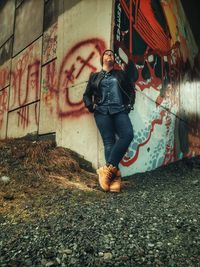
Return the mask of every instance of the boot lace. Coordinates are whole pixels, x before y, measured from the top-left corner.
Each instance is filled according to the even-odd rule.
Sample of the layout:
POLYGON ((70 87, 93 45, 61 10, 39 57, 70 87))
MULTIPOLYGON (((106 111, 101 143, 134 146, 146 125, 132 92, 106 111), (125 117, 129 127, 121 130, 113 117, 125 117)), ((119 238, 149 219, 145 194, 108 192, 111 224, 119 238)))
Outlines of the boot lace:
POLYGON ((112 177, 113 173, 110 171, 108 171, 106 175, 107 180, 108 179, 112 179, 112 177))
POLYGON ((115 178, 116 176, 116 174, 112 172, 112 168, 113 167, 109 166, 106 174, 106 178, 111 180, 115 178))

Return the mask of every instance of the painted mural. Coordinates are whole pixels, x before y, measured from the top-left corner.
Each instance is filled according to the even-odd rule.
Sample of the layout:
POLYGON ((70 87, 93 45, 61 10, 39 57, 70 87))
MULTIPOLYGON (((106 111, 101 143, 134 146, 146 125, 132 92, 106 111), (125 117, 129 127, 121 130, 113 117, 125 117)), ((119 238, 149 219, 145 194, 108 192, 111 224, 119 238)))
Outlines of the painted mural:
POLYGON ((122 173, 126 175, 136 172, 141 172, 153 169, 159 166, 168 164, 184 157, 192 156, 200 152, 196 147, 200 147, 199 136, 194 129, 198 127, 197 119, 194 124, 193 113, 183 113, 188 104, 181 102, 181 98, 188 98, 186 94, 186 80, 188 77, 189 89, 193 96, 190 101, 194 102, 196 90, 196 85, 192 84, 192 71, 191 66, 197 49, 193 37, 181 6, 180 1, 134 0, 136 1, 122 0, 116 0, 115 5, 114 50, 118 65, 127 64, 129 74, 136 89, 136 100, 135 109, 130 115, 135 133, 134 139, 129 148, 121 163, 122 173), (193 126, 189 125, 193 120, 193 126), (190 51, 194 51, 193 55, 190 51))
MULTIPOLYGON (((102 51, 113 46, 118 69, 126 64, 132 81, 135 85, 136 91, 136 98, 135 109, 130 114, 134 130, 134 138, 120 165, 123 176, 139 172, 144 172, 180 159, 200 154, 200 55, 182 7, 180 0, 102 0, 94 1, 79 1, 73 4, 67 4, 63 11, 42 33, 37 35, 32 43, 21 50, 17 55, 13 56, 14 33, 9 38, 9 54, 0 65, 0 138, 13 137, 20 137, 30 133, 43 134, 55 133, 58 145, 69 147, 81 154, 96 167, 104 164, 103 147, 91 114, 85 109, 82 98, 90 73, 100 70, 100 56, 102 51), (96 17, 95 9, 105 18, 96 17), (90 9, 91 16, 87 16, 90 9)), ((54 15, 54 4, 52 10, 46 18, 51 21, 49 17, 54 15)), ((45 1, 44 8, 49 9, 45 1)), ((31 15, 23 13, 25 17, 31 15)), ((2 43, 1 48, 6 45, 2 43)))

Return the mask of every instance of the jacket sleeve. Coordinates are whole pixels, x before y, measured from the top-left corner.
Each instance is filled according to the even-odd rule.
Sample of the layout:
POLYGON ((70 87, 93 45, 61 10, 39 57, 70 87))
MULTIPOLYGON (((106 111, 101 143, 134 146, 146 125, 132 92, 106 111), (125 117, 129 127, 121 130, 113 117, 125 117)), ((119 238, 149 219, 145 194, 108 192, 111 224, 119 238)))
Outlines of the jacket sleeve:
POLYGON ((89 112, 93 112, 94 111, 93 108, 93 99, 92 101, 93 94, 93 90, 91 81, 92 79, 93 74, 92 72, 89 78, 89 80, 87 84, 86 89, 83 95, 83 99, 85 106, 89 111, 89 112))

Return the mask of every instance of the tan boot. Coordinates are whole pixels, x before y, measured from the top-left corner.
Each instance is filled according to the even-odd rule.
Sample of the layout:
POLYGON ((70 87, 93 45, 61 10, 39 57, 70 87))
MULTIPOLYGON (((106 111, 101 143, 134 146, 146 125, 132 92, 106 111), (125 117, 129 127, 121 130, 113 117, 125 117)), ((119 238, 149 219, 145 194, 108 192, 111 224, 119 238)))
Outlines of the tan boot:
POLYGON ((109 191, 110 187, 111 180, 113 176, 116 176, 117 170, 117 168, 112 166, 112 165, 106 165, 102 167, 98 169, 97 168, 97 173, 99 176, 99 183, 101 187, 104 191, 109 191))
POLYGON ((121 186, 121 173, 119 169, 116 174, 116 177, 111 181, 110 188, 110 192, 120 192, 121 186))

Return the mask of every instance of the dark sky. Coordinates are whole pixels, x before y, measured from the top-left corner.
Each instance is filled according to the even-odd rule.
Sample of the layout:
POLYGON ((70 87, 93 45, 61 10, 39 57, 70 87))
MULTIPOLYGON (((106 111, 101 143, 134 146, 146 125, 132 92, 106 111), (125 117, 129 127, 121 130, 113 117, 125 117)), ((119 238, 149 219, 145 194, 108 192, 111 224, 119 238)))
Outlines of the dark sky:
POLYGON ((189 0, 191 1, 185 0, 181 0, 181 2, 188 20, 192 31, 197 44, 200 51, 200 1, 198 0, 189 0))

